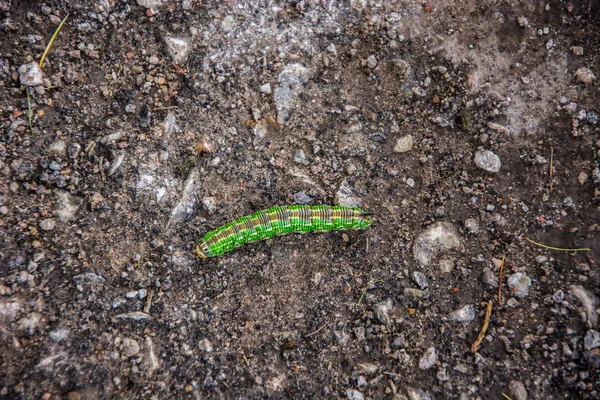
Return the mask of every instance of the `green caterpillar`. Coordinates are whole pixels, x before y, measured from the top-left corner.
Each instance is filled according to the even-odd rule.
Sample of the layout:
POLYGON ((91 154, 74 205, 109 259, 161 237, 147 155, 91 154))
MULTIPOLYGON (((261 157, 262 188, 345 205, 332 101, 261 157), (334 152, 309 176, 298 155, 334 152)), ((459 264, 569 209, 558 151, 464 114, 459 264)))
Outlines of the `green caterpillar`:
POLYGON ((245 216, 207 233, 197 245, 195 251, 200 258, 214 257, 220 255, 246 243, 269 238, 278 235, 282 235, 292 232, 301 233, 353 229, 365 229, 373 223, 370 214, 361 209, 342 206, 316 205, 318 206, 292 205, 290 206, 277 206, 257 212, 249 216, 245 216))

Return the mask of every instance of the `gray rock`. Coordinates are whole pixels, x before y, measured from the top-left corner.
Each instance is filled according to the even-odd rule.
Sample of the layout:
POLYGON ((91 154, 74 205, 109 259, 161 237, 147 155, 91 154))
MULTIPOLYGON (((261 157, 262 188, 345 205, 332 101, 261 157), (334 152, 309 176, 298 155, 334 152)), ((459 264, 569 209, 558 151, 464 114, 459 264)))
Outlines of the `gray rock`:
POLYGON ((169 221, 169 225, 191 219, 196 211, 196 206, 198 198, 197 194, 198 190, 198 185, 199 175, 197 170, 193 170, 190 174, 186 182, 181 196, 177 204, 173 207, 169 221))
POLYGON ((463 307, 452 312, 450 316, 453 321, 467 323, 472 321, 475 319, 476 315, 475 309, 473 305, 467 305, 463 307))
POLYGON ((186 62, 188 57, 191 52, 191 44, 189 38, 181 38, 177 37, 167 36, 164 40, 166 45, 167 51, 173 61, 177 64, 182 64, 186 62))
POLYGON ((497 275, 489 268, 488 269, 487 267, 483 269, 482 278, 483 282, 490 288, 493 289, 498 288, 498 284, 499 280, 497 275))
POLYGON ((278 78, 278 83, 275 88, 273 97, 278 113, 277 122, 281 125, 285 124, 289 118, 296 101, 303 87, 309 81, 309 70, 301 65, 299 64, 292 64, 285 67, 280 74, 278 78))
POLYGON ((32 62, 27 64, 21 65, 18 70, 19 72, 19 77, 20 81, 23 86, 39 86, 43 85, 43 75, 42 71, 37 62, 32 62))
POLYGON ((428 286, 427 278, 426 277, 422 272, 418 271, 414 271, 412 275, 413 279, 418 286, 423 290, 427 288, 428 286))
POLYGON ((216 210, 216 201, 214 197, 204 197, 202 200, 202 205, 205 210, 210 214, 213 214, 216 210))
POLYGON ((348 126, 347 130, 346 128, 346 133, 351 134, 358 133, 362 131, 363 127, 362 123, 359 121, 357 121, 348 126))
POLYGON ((260 91, 265 94, 271 94, 272 92, 271 84, 270 83, 266 83, 262 85, 259 88, 260 91))
POLYGON ((399 153, 404 153, 410 151, 413 147, 413 139, 412 135, 408 135, 398 138, 393 150, 394 152, 399 153))
POLYGON ((391 299, 388 299, 384 301, 375 304, 374 309, 379 321, 387 326, 391 325, 391 320, 389 316, 389 312, 393 307, 393 303, 391 299))
POLYGON ((77 143, 72 143, 74 144, 69 145, 68 150, 68 154, 70 158, 75 159, 76 159, 79 154, 82 146, 77 143))
POLYGON ((480 229, 480 227, 479 223, 476 219, 472 218, 470 218, 465 221, 465 228, 469 231, 476 234, 477 233, 479 233, 480 229))
MULTIPOLYGON (((432 400, 432 396, 428 393, 422 390, 409 387, 408 388, 407 386, 406 391, 408 398, 408 400, 432 400)), ((403 399, 407 399, 403 396, 402 397, 403 399)), ((393 400, 396 400, 396 397, 394 397, 393 400)))
POLYGON ((221 22, 221 29, 225 32, 231 32, 235 27, 236 23, 235 18, 231 15, 226 15, 221 22))
POLYGON ((364 395, 360 392, 356 390, 352 389, 347 389, 346 393, 347 399, 352 400, 364 400, 364 395))
POLYGON ((128 299, 132 299, 137 297, 138 293, 138 291, 131 291, 127 293, 125 297, 128 299))
POLYGON ((138 354, 140 351, 140 347, 138 343, 134 339, 126 338, 122 340, 121 349, 121 351, 123 355, 129 358, 134 356, 138 354))
POLYGON ((598 123, 599 119, 598 115, 597 113, 593 111, 589 111, 587 114, 587 120, 590 124, 595 125, 598 123))
POLYGON ((145 289, 140 289, 138 292, 138 297, 141 301, 142 300, 147 297, 147 290, 145 289))
POLYGON ((371 363, 358 363, 357 366, 358 372, 361 374, 368 375, 372 375, 376 374, 379 369, 380 368, 376 365, 371 363))
POLYGON ((525 386, 522 382, 518 381, 511 381, 509 385, 509 389, 512 395, 512 399, 515 400, 527 400, 527 391, 525 386))
POLYGON ((147 314, 143 312, 130 312, 132 313, 121 314, 116 316, 116 318, 127 320, 142 321, 150 320, 151 319, 150 315, 147 314))
POLYGON ((579 81, 584 83, 587 84, 592 82, 597 78, 594 74, 589 68, 585 67, 580 67, 576 72, 576 76, 579 81))
POLYGON ((66 155, 66 146, 65 142, 59 139, 57 140, 56 140, 50 145, 48 149, 50 153, 54 154, 60 157, 65 157, 66 155))
POLYGON ((576 286, 574 285, 570 287, 570 292, 571 296, 577 299, 582 305, 586 316, 586 320, 588 327, 593 328, 597 327, 598 320, 598 316, 596 310, 598 306, 598 300, 596 296, 586 290, 581 286, 576 286))
POLYGON ((437 355, 435 347, 429 347, 422 356, 419 361, 419 368, 425 370, 432 368, 436 363, 437 361, 437 355))
POLYGON ((69 192, 61 190, 55 190, 55 209, 54 213, 59 220, 63 222, 67 222, 73 220, 82 202, 77 198, 71 195, 69 192))
POLYGON ((375 55, 370 55, 367 59, 367 64, 368 68, 372 69, 376 67, 378 62, 377 61, 377 57, 376 59, 375 55))
POLYGON ((52 341, 56 342, 60 342, 65 340, 68 339, 71 333, 69 329, 63 328, 57 328, 55 329, 49 333, 49 335, 52 341))
POLYGON ((509 275, 507 282, 513 296, 519 298, 524 297, 528 295, 529 289, 532 284, 531 279, 526 275, 520 272, 518 272, 510 276, 509 275))
POLYGON ((460 247, 460 238, 455 228, 449 223, 443 222, 439 222, 434 224, 418 236, 413 246, 413 256, 421 265, 425 266, 429 265, 433 257, 434 257, 441 252, 446 251, 460 247))
POLYGON ((309 165, 310 163, 306 157, 306 156, 303 150, 301 149, 297 149, 294 153, 294 157, 293 155, 294 162, 304 165, 309 165))
POLYGON ((584 346, 585 350, 591 350, 595 348, 599 348, 600 346, 600 332, 596 331, 597 330, 589 329, 584 339, 584 346))
POLYGON ((166 0, 137 0, 137 4, 143 7, 150 8, 158 8, 162 7, 165 3, 166 0))
POLYGON ((475 154, 474 161, 477 166, 478 167, 492 173, 496 173, 500 171, 501 167, 501 161, 499 157, 494 153, 485 149, 484 151, 479 151, 475 154))
POLYGON ((44 231, 50 231, 54 229, 56 224, 55 220, 52 218, 48 218, 43 220, 40 222, 40 228, 44 231))
POLYGON ((302 191, 301 191, 294 194, 294 200, 296 204, 307 205, 305 204, 310 204, 313 200, 313 198, 309 196, 302 191))
POLYGON ((359 198, 355 196, 350 186, 346 180, 343 180, 336 194, 336 204, 348 207, 359 207, 361 202, 359 198))

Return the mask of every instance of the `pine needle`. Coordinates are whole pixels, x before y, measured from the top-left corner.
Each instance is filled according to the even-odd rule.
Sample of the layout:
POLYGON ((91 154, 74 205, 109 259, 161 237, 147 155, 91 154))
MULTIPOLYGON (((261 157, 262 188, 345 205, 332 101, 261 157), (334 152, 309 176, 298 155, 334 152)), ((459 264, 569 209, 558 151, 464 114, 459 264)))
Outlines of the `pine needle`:
POLYGON ((492 300, 489 300, 483 325, 481 330, 474 344, 472 345, 471 350, 473 353, 477 353, 477 352, 482 341, 488 328, 492 310, 492 300))
POLYGON ((526 240, 540 247, 552 250, 559 251, 575 252, 578 251, 591 251, 591 249, 589 248, 562 248, 551 246, 536 242, 526 237, 525 238, 526 240))
POLYGON ((40 68, 43 68, 43 65, 46 57, 59 32, 66 21, 70 14, 68 13, 58 26, 51 38, 40 60, 39 64, 40 68))
POLYGON ((512 398, 508 396, 508 395, 503 392, 501 393, 504 398, 508 400, 512 400, 512 398))

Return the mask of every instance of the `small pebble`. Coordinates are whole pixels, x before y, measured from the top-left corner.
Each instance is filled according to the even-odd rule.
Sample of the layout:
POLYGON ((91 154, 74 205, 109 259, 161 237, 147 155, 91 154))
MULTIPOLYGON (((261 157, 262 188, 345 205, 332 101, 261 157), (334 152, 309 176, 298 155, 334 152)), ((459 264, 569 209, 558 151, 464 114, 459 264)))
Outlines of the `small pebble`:
POLYGON ((437 361, 437 355, 435 347, 429 347, 431 348, 427 349, 420 359, 419 362, 419 368, 425 370, 432 368, 436 363, 437 361))
POLYGON ((518 298, 524 297, 528 295, 529 289, 532 284, 531 279, 526 275, 520 272, 517 272, 509 277, 507 281, 509 286, 511 290, 512 295, 518 298))
POLYGON ((128 299, 132 299, 138 296, 138 291, 131 291, 127 293, 125 297, 128 299))
POLYGON ((414 271, 412 277, 416 284, 423 290, 427 288, 428 286, 427 278, 426 277, 423 273, 419 271, 414 271))
POLYGON ((573 46, 572 49, 573 54, 579 56, 583 55, 584 51, 583 47, 579 46, 573 46))
POLYGON ((375 56, 376 55, 370 55, 367 59, 367 64, 368 68, 372 69, 376 67, 377 65, 377 60, 375 56))
POLYGON ((452 312, 450 316, 453 321, 467 323, 472 321, 475 319, 476 315, 475 309, 473 305, 468 305, 463 307, 452 312))
POLYGON ((500 171, 501 167, 501 161, 499 157, 494 153, 490 151, 487 150, 483 151, 479 151, 475 154, 474 161, 477 166, 478 167, 492 173, 496 173, 500 171))
POLYGON ((393 150, 394 152, 399 153, 404 153, 410 151, 413 147, 413 139, 412 135, 408 135, 398 138, 393 150))
POLYGON ((43 85, 43 75, 42 71, 37 62, 32 62, 28 64, 22 65, 18 68, 20 81, 23 86, 39 86, 43 85))
POLYGON ((271 84, 270 83, 266 83, 262 85, 259 88, 260 91, 265 94, 271 94, 272 92, 271 84))
POLYGON ((309 196, 302 191, 301 191, 294 194, 294 200, 296 204, 307 205, 305 204, 310 204, 313 200, 313 198, 309 196))
POLYGON ((413 178, 408 178, 406 181, 407 185, 412 188, 415 186, 415 182, 413 178))
POLYGON ((593 82, 596 78, 594 74, 589 68, 585 67, 580 67, 576 72, 576 76, 579 81, 586 84, 593 82))
POLYGON ((54 229, 55 227, 55 220, 52 218, 47 218, 49 219, 45 219, 40 222, 40 228, 44 231, 50 231, 54 229))

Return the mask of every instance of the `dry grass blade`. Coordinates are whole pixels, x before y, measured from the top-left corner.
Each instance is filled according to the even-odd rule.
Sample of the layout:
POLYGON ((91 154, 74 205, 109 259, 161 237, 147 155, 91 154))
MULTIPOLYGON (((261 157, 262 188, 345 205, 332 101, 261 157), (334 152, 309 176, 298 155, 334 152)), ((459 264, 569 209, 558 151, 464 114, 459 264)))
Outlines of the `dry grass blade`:
POLYGON ((361 303, 366 293, 371 285, 371 284, 375 285, 374 284, 383 282, 383 280, 376 280, 374 281, 368 285, 367 286, 361 293, 361 295, 357 303, 357 305, 358 307, 361 303))
POLYGON ((502 305, 502 285, 503 271, 505 263, 505 256, 503 253, 503 255, 500 266, 499 279, 498 297, 498 301, 499 305, 502 305))
POLYGON ((481 330, 474 344, 472 345, 471 350, 474 354, 477 352, 482 341, 488 328, 492 310, 492 300, 489 300, 483 325, 481 330))
POLYGON ((508 400, 512 400, 512 398, 508 396, 508 395, 503 392, 502 393, 501 392, 502 396, 508 400))
POLYGON ((536 242, 526 237, 524 239, 540 247, 552 250, 559 251, 567 251, 569 252, 574 251, 572 252, 581 251, 591 251, 591 249, 589 248, 562 248, 551 246, 536 242))
POLYGON ((70 14, 68 13, 58 26, 47 45, 45 50, 40 60, 39 64, 40 68, 43 68, 43 65, 46 57, 59 32, 66 21, 70 14))

